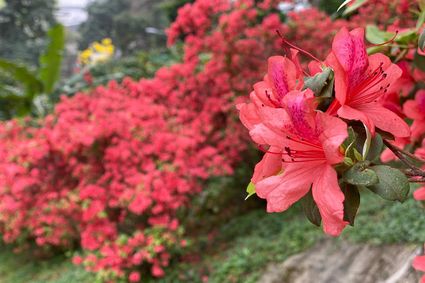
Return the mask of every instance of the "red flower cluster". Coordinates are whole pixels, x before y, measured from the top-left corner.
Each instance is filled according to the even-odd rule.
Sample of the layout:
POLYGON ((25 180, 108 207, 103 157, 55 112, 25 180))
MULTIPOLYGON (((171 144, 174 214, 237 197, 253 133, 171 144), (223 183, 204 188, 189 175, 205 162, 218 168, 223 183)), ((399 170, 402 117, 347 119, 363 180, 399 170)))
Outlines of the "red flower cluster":
MULTIPOLYGON (((2 125, 0 131, 0 230, 6 242, 34 242, 40 246, 52 246, 69 250, 79 239, 86 254, 85 258, 74 260, 82 263, 91 271, 101 272, 105 280, 124 276, 125 272, 146 262, 152 265, 152 274, 160 277, 163 273, 162 268, 168 265, 170 247, 179 246, 179 222, 175 215, 178 209, 185 206, 190 196, 200 191, 200 181, 212 176, 231 173, 232 159, 238 143, 232 141, 232 135, 223 135, 218 132, 217 117, 222 113, 226 103, 214 96, 190 96, 190 90, 205 81, 188 81, 178 89, 170 81, 177 83, 184 75, 184 69, 176 67, 160 71, 155 80, 136 83, 126 79, 121 86, 111 82, 108 87, 100 87, 89 94, 78 94, 71 99, 65 98, 56 106, 55 112, 35 126, 21 125, 14 121, 2 125)), ((129 276, 134 282, 137 276, 133 273, 129 276)))

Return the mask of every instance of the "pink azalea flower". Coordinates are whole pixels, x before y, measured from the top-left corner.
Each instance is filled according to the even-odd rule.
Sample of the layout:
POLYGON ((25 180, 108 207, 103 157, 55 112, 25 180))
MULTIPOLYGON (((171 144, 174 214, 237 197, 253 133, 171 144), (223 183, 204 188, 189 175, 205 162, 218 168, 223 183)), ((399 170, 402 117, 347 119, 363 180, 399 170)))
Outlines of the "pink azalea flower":
POLYGON ((129 275, 129 281, 132 282, 139 282, 141 278, 140 273, 138 272, 133 271, 133 273, 132 271, 129 275))
POLYGON ((419 90, 416 94, 414 100, 410 100, 406 101, 403 107, 404 112, 408 118, 413 119, 413 124, 411 125, 412 139, 416 141, 420 139, 420 138, 425 132, 425 90, 419 90))
POLYGON ((364 29, 360 28, 355 29, 350 32, 345 28, 342 28, 335 37, 332 46, 332 51, 327 59, 327 63, 333 68, 335 75, 335 87, 336 99, 327 112, 333 114, 337 113, 340 117, 351 120, 360 120, 368 127, 373 135, 375 131, 375 127, 391 133, 396 137, 406 137, 410 135, 409 127, 404 120, 390 110, 382 106, 378 101, 388 90, 390 86, 398 80, 402 74, 402 70, 386 56, 382 54, 367 55, 364 39, 364 29))
POLYGON ((414 192, 414 195, 413 193, 415 199, 419 201, 425 201, 425 187, 422 187, 418 189, 414 192))
MULTIPOLYGON (((259 112, 262 107, 280 108, 284 107, 283 101, 285 96, 292 90, 301 90, 303 86, 303 77, 301 68, 297 58, 297 51, 291 50, 291 56, 294 60, 281 56, 273 56, 268 59, 268 72, 263 81, 254 85, 254 91, 251 92, 250 97, 252 103, 243 103, 236 106, 240 112, 240 119, 244 126, 250 130, 256 125, 262 122, 259 112)), ((277 174, 282 168, 281 156, 275 154, 265 153, 263 159, 256 165, 254 174, 251 180, 254 184, 266 177, 277 174)), ((281 150, 278 148, 273 147, 269 150, 272 152, 281 150)))
POLYGON ((256 183, 256 192, 258 196, 267 200, 267 212, 280 212, 286 210, 294 203, 300 199, 312 189, 313 197, 319 209, 323 222, 323 228, 326 233, 333 236, 338 236, 347 224, 343 219, 343 206, 344 196, 339 187, 337 173, 332 165, 342 162, 343 156, 340 151, 340 145, 347 137, 347 126, 341 119, 316 111, 317 104, 311 90, 303 91, 293 91, 287 94, 283 100, 285 108, 273 108, 265 106, 259 112, 263 123, 255 125, 250 131, 250 135, 257 144, 270 146, 268 151, 269 157, 273 156, 280 158, 285 165, 283 174, 267 177, 256 183))

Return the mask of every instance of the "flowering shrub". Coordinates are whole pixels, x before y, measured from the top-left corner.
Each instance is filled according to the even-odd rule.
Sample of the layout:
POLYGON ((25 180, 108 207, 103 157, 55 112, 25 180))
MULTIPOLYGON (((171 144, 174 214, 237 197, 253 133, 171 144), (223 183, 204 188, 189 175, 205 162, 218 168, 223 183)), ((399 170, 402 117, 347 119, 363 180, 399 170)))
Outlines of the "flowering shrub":
POLYGON ((40 246, 48 245, 67 249, 73 246, 76 240, 81 239, 81 245, 87 252, 85 259, 75 259, 94 271, 101 272, 104 279, 124 276, 124 271, 145 262, 152 264, 152 275, 160 276, 169 259, 169 247, 179 245, 179 223, 175 212, 188 201, 189 196, 201 190, 198 181, 213 175, 220 175, 231 171, 226 158, 226 144, 222 146, 223 152, 217 147, 212 147, 210 143, 220 141, 212 133, 212 120, 217 110, 211 109, 209 117, 200 115, 194 121, 187 111, 155 103, 154 99, 143 92, 148 89, 144 82, 138 83, 127 80, 121 86, 111 82, 108 87, 99 87, 89 95, 79 93, 72 99, 65 98, 58 104, 54 113, 41 122, 38 128, 27 125, 19 125, 13 121, 3 125, 1 131, 2 140, 7 141, 1 144, 1 193, 0 197, 1 231, 6 242, 20 242, 33 241, 40 246))

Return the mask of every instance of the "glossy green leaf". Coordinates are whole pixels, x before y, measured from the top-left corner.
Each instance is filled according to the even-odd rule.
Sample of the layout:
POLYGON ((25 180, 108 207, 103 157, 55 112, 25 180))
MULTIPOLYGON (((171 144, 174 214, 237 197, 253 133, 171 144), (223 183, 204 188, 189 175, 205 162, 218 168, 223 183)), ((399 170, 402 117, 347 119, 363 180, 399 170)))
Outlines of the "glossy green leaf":
POLYGON ((416 40, 417 40, 417 33, 415 29, 408 29, 398 34, 395 40, 397 43, 407 45, 410 43, 411 43, 416 40))
POLYGON ((40 64, 39 77, 43 84, 44 88, 44 92, 47 94, 51 93, 54 89, 55 84, 56 84, 60 77, 61 67, 62 60, 65 43, 65 36, 64 27, 61 25, 56 25, 48 31, 49 43, 46 50, 40 57, 40 64))
POLYGON ((317 74, 314 76, 310 77, 306 77, 304 81, 304 89, 308 88, 313 91, 316 97, 330 97, 332 96, 333 88, 333 72, 331 68, 325 68, 322 72, 317 74))
POLYGON ((373 161, 377 160, 379 158, 383 148, 383 140, 380 134, 376 133, 375 136, 374 138, 373 136, 371 143, 368 153, 366 157, 366 160, 373 161))
POLYGON ((341 189, 344 194, 345 197, 344 202, 344 220, 349 222, 351 226, 354 226, 354 223, 360 203, 360 195, 358 190, 356 186, 345 183, 341 185, 341 189))
MULTIPOLYGON (((425 22, 425 9, 424 11, 421 7, 421 11, 422 10, 418 18, 417 24, 416 25, 416 29, 419 30, 425 22)), ((421 2, 423 2, 422 0, 421 2)))
POLYGON ((375 44, 380 44, 385 42, 393 38, 394 34, 394 33, 383 31, 379 29, 376 25, 367 25, 366 28, 366 38, 370 43, 375 44))
POLYGON ((313 198, 311 190, 300 200, 305 215, 310 222, 317 226, 321 226, 321 216, 318 208, 313 198))
POLYGON ((415 52, 414 58, 413 62, 416 67, 423 71, 425 71, 425 56, 420 55, 419 53, 415 52))
POLYGON ((425 29, 420 35, 418 41, 418 47, 419 47, 421 51, 425 51, 425 29))
POLYGON ((34 94, 38 94, 42 92, 43 86, 42 84, 32 72, 24 66, 4 59, 0 59, 0 69, 6 74, 13 79, 19 83, 24 87, 26 95, 30 97, 34 95, 34 94))
POLYGON ((409 193, 410 187, 409 182, 407 178, 400 170, 384 165, 378 165, 370 168, 377 174, 379 181, 378 183, 368 187, 369 189, 383 198, 387 200, 404 202, 407 198, 409 193))
POLYGON ((377 175, 373 170, 369 169, 368 164, 365 162, 358 162, 352 167, 343 174, 343 179, 346 183, 354 185, 370 186, 378 183, 379 180, 377 175))
POLYGON ((253 183, 251 181, 247 187, 246 191, 248 194, 246 198, 244 199, 246 200, 251 196, 255 194, 256 192, 255 184, 253 183))
POLYGON ((350 2, 353 2, 353 4, 347 7, 344 12, 343 15, 347 15, 352 13, 356 11, 359 8, 366 3, 367 3, 368 0, 354 0, 350 1, 346 1, 344 2, 349 2, 344 4, 346 5, 350 2))

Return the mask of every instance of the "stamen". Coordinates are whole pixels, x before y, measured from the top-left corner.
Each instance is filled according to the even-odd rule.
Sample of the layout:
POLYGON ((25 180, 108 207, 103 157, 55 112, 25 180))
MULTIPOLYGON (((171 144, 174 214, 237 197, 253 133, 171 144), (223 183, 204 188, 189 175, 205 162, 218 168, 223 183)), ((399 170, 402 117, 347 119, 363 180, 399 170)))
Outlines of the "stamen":
POLYGON ((265 90, 266 95, 269 100, 276 108, 280 108, 281 106, 279 103, 273 100, 267 90, 265 90))
POLYGON ((265 153, 276 154, 276 155, 280 155, 283 153, 281 152, 272 152, 267 150, 262 147, 262 145, 257 145, 258 149, 259 149, 265 153))
POLYGON ((321 60, 320 60, 309 52, 298 47, 292 44, 284 38, 282 34, 281 34, 279 30, 276 30, 276 32, 278 35, 282 40, 283 44, 288 46, 296 50, 297 50, 308 57, 309 57, 314 60, 320 63, 321 63, 321 60))

